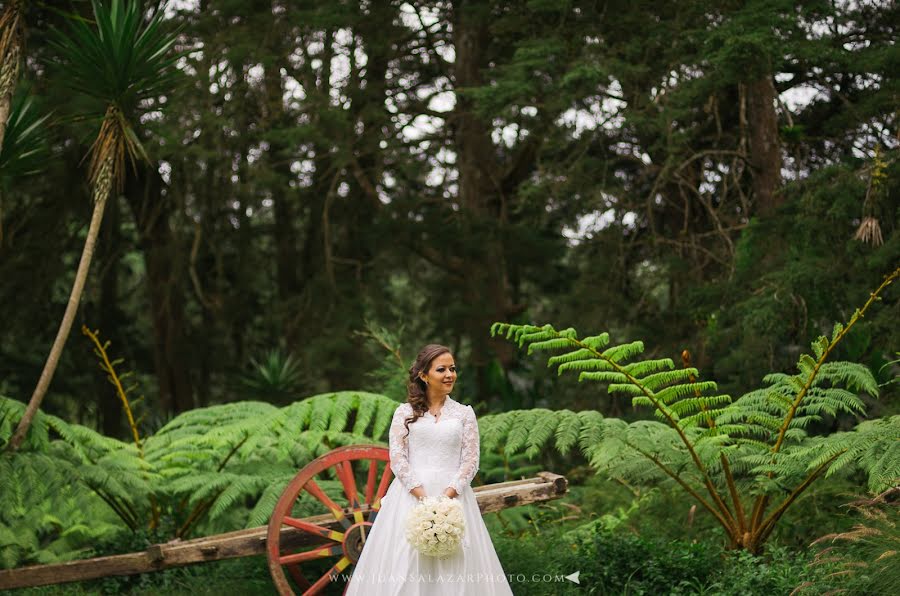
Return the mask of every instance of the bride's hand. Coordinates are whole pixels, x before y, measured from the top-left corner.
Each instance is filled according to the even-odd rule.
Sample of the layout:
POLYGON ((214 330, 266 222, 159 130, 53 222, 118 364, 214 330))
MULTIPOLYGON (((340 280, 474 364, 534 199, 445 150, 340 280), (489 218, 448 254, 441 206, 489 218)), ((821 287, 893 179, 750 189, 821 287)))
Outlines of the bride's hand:
POLYGON ((417 486, 410 491, 411 494, 418 499, 423 499, 426 495, 426 494, 422 486, 417 486))
POLYGON ((445 489, 444 494, 450 498, 454 498, 458 496, 458 495, 457 491, 453 488, 451 487, 447 487, 449 488, 445 489))

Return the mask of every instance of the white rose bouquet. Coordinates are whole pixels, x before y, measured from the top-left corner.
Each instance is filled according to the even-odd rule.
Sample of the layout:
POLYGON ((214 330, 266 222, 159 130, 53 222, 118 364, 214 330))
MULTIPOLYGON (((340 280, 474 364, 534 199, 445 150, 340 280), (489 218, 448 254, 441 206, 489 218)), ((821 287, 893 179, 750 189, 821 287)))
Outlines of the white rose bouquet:
POLYGON ((423 555, 435 557, 446 557, 457 551, 461 542, 465 527, 462 506, 458 500, 442 495, 438 497, 424 497, 409 513, 406 522, 406 536, 411 545, 423 555))

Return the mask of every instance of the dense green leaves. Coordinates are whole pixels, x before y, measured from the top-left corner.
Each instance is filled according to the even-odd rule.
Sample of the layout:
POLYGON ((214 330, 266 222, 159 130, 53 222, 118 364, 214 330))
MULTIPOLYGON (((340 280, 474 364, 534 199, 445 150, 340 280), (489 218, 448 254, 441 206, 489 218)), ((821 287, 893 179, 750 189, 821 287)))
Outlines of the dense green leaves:
POLYGON ((42 113, 35 99, 21 90, 13 99, 0 152, 0 186, 4 191, 8 191, 11 185, 17 178, 37 174, 43 170, 50 155, 48 121, 50 114, 42 113))
MULTIPOLYGON (((161 395, 159 420, 196 405, 259 397, 239 380, 276 345, 303 371, 294 393, 309 394, 358 386, 344 369, 358 357, 367 371, 385 355, 360 352, 354 334, 369 322, 399 331, 404 359, 427 341, 453 341, 479 399, 520 408, 534 398, 511 393, 508 375, 523 374, 523 360, 486 339, 485 326, 510 315, 614 330, 618 338, 654 337, 660 350, 691 347, 696 365, 726 393, 739 395, 767 372, 794 365, 797 347, 828 331, 836 312, 849 312, 855 297, 896 260, 896 144, 890 133, 896 95, 893 5, 800 3, 764 0, 742 3, 621 4, 604 2, 485 3, 460 13, 453 3, 288 3, 276 10, 250 10, 231 2, 208 12, 184 3, 142 13, 152 26, 136 28, 137 3, 76 3, 80 18, 71 25, 58 12, 31 11, 25 77, 57 114, 86 112, 65 81, 96 98, 121 97, 142 116, 134 135, 154 158, 118 213, 109 216, 108 260, 88 283, 87 306, 109 337, 128 344, 136 373, 165 388, 168 378, 192 379, 172 401, 161 395), (748 79, 767 69, 778 95, 773 107, 781 157, 781 211, 760 220, 753 182, 760 169, 751 156, 748 79), (179 370, 157 370, 165 334, 197 358, 172 357, 179 370), (884 241, 879 247, 853 239, 862 216, 878 220, 884 241), (472 57, 454 51, 461 38, 484 40, 472 57), (155 318, 151 304, 162 286, 172 303, 155 318), (184 84, 159 94, 166 77, 178 75, 184 84), (52 32, 65 32, 73 44, 60 44, 52 32), (153 70, 160 60, 177 68, 153 70)), ((49 160, 47 175, 20 184, 2 204, 7 233, 0 269, 0 302, 19 315, 10 319, 2 360, 14 363, 3 379, 18 396, 30 390, 29 366, 53 333, 46 313, 66 303, 53 289, 64 273, 50 264, 73 258, 77 202, 58 198, 60 187, 83 195, 76 167, 91 144, 84 123, 65 119, 55 128, 58 159, 49 160), (32 296, 46 296, 52 306, 17 300, 23 288, 32 296), (53 254, 37 269, 34 255, 53 254)), ((58 411, 79 411, 82 420, 115 418, 114 402, 97 397, 82 411, 75 406, 83 395, 98 395, 82 355, 64 357, 58 411)), ((882 312, 866 321, 868 329, 844 356, 880 370, 884 346, 897 342, 894 327, 882 312)), ((561 380, 540 379, 564 390, 570 408, 582 404, 588 393, 561 380)))
POLYGON ((101 102, 101 114, 108 104, 114 104, 123 112, 131 114, 139 107, 142 100, 168 93, 180 74, 174 66, 180 57, 173 49, 176 37, 171 30, 171 23, 166 21, 162 10, 156 10, 150 19, 145 21, 144 8, 140 2, 129 0, 92 0, 94 23, 79 19, 70 19, 68 33, 56 31, 51 38, 51 46, 56 50, 60 63, 57 75, 76 91, 101 102))
POLYGON ((900 273, 896 269, 855 313, 846 326, 837 327, 832 339, 820 338, 812 343, 812 353, 799 356, 795 374, 771 373, 762 380, 766 385, 735 400, 717 393, 717 383, 697 380, 700 372, 693 368, 676 369, 670 359, 639 360, 645 346, 640 340, 599 350, 580 340, 572 328, 558 332, 550 325, 541 326, 494 323, 491 335, 501 334, 523 346, 564 351, 548 358, 548 365, 557 365, 559 371, 579 371, 578 380, 606 383, 609 395, 625 394, 634 406, 650 408, 660 421, 641 420, 634 422, 605 418, 596 411, 581 412, 538 410, 509 412, 483 419, 483 445, 490 450, 502 445, 506 457, 524 449, 529 457, 538 454, 543 445, 554 443, 563 454, 577 444, 596 471, 639 485, 674 481, 719 521, 734 546, 757 552, 796 497, 818 478, 858 469, 868 478, 868 489, 875 494, 893 486, 900 477, 900 416, 860 423, 853 431, 811 436, 808 429, 828 416, 864 416, 867 408, 860 394, 879 395, 878 382, 866 366, 846 361, 825 361, 880 294, 900 273), (771 499, 782 500, 770 508, 771 499))
MULTIPOLYGON (((285 486, 303 466, 324 453, 342 445, 378 443, 385 436, 397 402, 381 395, 362 392, 341 392, 310 397, 280 409, 262 402, 240 402, 193 410, 177 417, 144 441, 142 455, 135 446, 39 412, 21 454, 0 458, 4 481, 0 487, 0 508, 7 511, 5 520, 13 534, 0 533, 0 564, 10 567, 30 562, 48 562, 86 554, 92 540, 129 529, 140 530, 153 525, 153 503, 161 507, 162 516, 176 525, 168 530, 181 536, 200 529, 211 534, 217 529, 234 529, 234 524, 253 527, 265 524, 285 486), (46 521, 51 513, 56 521, 46 521), (64 532, 53 534, 60 526, 64 532)), ((0 397, 0 441, 7 441, 24 406, 18 401, 0 397)), ((335 477, 321 477, 320 486, 336 500, 344 489, 335 477)), ((320 512, 320 503, 306 496, 298 507, 312 515, 320 512)))

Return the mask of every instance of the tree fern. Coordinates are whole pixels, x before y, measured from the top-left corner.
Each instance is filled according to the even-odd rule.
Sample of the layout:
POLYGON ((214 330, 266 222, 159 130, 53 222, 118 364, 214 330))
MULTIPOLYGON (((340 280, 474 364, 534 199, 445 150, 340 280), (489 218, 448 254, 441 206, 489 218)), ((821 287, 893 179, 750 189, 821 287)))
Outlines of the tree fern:
POLYGON ((313 396, 280 409, 260 402, 240 402, 190 411, 178 417, 144 443, 147 459, 155 464, 157 472, 168 480, 163 489, 165 498, 174 503, 187 499, 190 511, 183 511, 181 535, 190 532, 207 515, 214 520, 223 517, 226 512, 247 502, 256 503, 265 493, 266 487, 275 482, 281 482, 291 469, 295 472, 313 459, 339 446, 378 441, 386 431, 397 403, 384 396, 363 392, 348 391, 313 396))
POLYGON ((111 537, 124 530, 109 509, 96 494, 77 482, 73 482, 69 465, 55 456, 31 451, 20 451, 13 457, 0 457, 0 522, 0 568, 10 568, 30 564, 53 563, 89 555, 97 542, 111 537))
MULTIPOLYGON (((283 487, 308 462, 338 446, 383 441, 398 402, 381 395, 352 391, 313 396, 282 408, 259 402, 240 402, 187 411, 142 441, 144 459, 135 445, 103 436, 93 430, 38 412, 19 457, 41 455, 67 467, 67 482, 95 499, 96 505, 119 517, 123 526, 133 530, 146 526, 151 518, 151 502, 157 503, 168 518, 175 521, 177 535, 185 535, 198 530, 225 531, 250 524, 256 525, 270 513, 280 491, 274 493, 273 485, 283 487)), ((0 443, 10 436, 25 404, 6 398, 0 398, 0 443)), ((324 490, 338 500, 344 488, 337 479, 324 474, 320 484, 324 490)), ((10 546, 0 552, 0 557, 22 559, 22 548, 10 546)), ((312 514, 321 512, 321 503, 311 501, 302 505, 312 514)), ((0 507, 14 500, 9 494, 0 495, 0 507)), ((80 534, 77 528, 70 533, 74 540, 80 534)))
POLYGON ((826 361, 834 349, 899 273, 895 269, 846 324, 835 324, 830 337, 821 336, 811 344, 811 353, 800 355, 795 374, 775 373, 763 378, 764 387, 736 399, 718 393, 716 382, 700 380, 699 371, 689 365, 687 353, 683 354, 684 367, 678 370, 671 359, 640 359, 645 345, 639 341, 613 345, 608 332, 580 339, 573 327, 558 331, 551 325, 493 324, 491 335, 503 335, 530 353, 556 351, 547 361, 561 373, 577 373, 579 382, 590 381, 606 384, 608 394, 629 397, 635 407, 650 408, 658 421, 627 422, 602 418, 598 413, 538 410, 505 413, 493 419, 482 419, 483 445, 492 448, 502 444, 506 456, 522 451, 534 456, 553 440, 562 452, 576 443, 596 470, 637 483, 675 482, 720 522, 734 546, 757 552, 787 508, 820 476, 829 476, 853 468, 866 474, 871 491, 878 491, 900 480, 900 417, 861 423, 854 431, 812 438, 807 430, 826 416, 864 416, 866 407, 859 393, 879 394, 875 376, 861 363, 826 361))

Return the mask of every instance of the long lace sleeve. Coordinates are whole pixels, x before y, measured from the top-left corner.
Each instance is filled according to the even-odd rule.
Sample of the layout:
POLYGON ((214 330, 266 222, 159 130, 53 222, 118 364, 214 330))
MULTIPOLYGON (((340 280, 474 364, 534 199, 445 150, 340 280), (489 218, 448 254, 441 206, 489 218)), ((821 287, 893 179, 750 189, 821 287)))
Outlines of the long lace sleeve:
POLYGON ((462 444, 461 448, 460 467, 453 481, 449 486, 453 487, 460 495, 464 487, 469 485, 479 468, 480 454, 480 442, 479 431, 474 411, 471 406, 467 406, 463 419, 462 444))
POLYGON ((400 406, 395 410, 389 431, 389 451, 391 470, 400 481, 407 491, 423 484, 415 478, 409 463, 407 430, 404 424, 406 407, 400 406))

